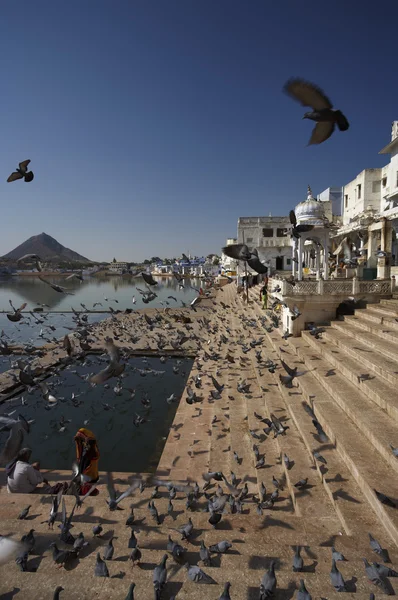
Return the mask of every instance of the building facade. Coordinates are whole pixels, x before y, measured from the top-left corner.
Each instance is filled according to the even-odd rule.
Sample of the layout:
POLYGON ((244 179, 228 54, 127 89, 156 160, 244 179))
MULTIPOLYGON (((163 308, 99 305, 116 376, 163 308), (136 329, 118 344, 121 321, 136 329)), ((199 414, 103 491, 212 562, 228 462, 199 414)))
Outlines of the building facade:
POLYGON ((260 260, 269 268, 270 273, 276 271, 290 271, 292 268, 292 254, 290 238, 290 232, 291 226, 289 217, 270 217, 240 217, 238 220, 237 243, 244 243, 251 249, 257 249, 260 260))

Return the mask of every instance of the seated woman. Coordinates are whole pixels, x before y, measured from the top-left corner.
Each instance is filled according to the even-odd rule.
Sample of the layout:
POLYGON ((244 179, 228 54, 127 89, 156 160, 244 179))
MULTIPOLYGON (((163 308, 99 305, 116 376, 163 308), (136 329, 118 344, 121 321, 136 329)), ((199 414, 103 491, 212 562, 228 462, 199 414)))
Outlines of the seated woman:
POLYGON ((54 486, 50 486, 47 480, 39 470, 40 464, 37 462, 30 464, 29 462, 32 452, 31 448, 22 448, 14 460, 6 466, 7 484, 7 489, 9 493, 49 493, 53 494, 58 492, 62 487, 65 491, 67 487, 67 483, 58 483, 54 486), (42 483, 46 484, 40 488, 37 486, 42 483))
POLYGON ((99 478, 98 469, 98 461, 100 456, 95 435, 89 430, 81 427, 78 431, 75 437, 78 472, 80 476, 80 494, 84 495, 92 486, 91 484, 97 482, 99 478))

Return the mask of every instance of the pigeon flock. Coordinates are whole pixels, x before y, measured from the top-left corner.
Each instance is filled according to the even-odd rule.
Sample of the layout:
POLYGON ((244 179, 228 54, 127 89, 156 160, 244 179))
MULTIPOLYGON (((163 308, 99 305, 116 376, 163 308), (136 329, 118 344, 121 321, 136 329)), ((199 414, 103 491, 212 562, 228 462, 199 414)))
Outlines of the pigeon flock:
MULTIPOLYGON (((93 577, 121 579, 125 590, 118 597, 127 600, 152 597, 156 599, 189 598, 192 585, 211 586, 198 596, 224 600, 242 598, 237 577, 231 571, 230 560, 239 559, 251 528, 260 545, 254 553, 267 557, 267 532, 273 527, 292 527, 288 518, 280 519, 281 511, 290 511, 293 496, 307 502, 321 484, 301 472, 300 456, 284 452, 275 458, 275 445, 292 435, 286 417, 275 408, 268 417, 254 410, 248 421, 241 421, 239 408, 241 400, 250 405, 258 395, 260 382, 250 376, 255 364, 260 373, 267 373, 288 390, 294 389, 295 379, 304 373, 286 359, 272 359, 262 355, 267 348, 265 334, 279 328, 277 313, 271 310, 256 317, 244 310, 238 295, 228 286, 214 293, 209 282, 211 292, 201 301, 200 312, 194 309, 154 310, 151 315, 119 312, 106 321, 90 326, 76 315, 76 327, 54 351, 58 364, 50 369, 69 369, 87 360, 98 345, 105 352, 102 365, 98 365, 87 379, 90 386, 105 386, 117 396, 128 367, 129 343, 143 339, 148 349, 152 348, 167 360, 167 349, 180 350, 189 343, 195 349, 196 359, 180 404, 188 423, 202 418, 207 405, 215 411, 208 431, 202 434, 214 440, 214 456, 202 453, 203 440, 194 439, 181 428, 178 413, 169 433, 196 466, 197 472, 189 470, 185 478, 173 477, 173 465, 167 466, 167 457, 161 460, 155 474, 134 476, 122 481, 110 472, 97 485, 101 494, 93 499, 94 484, 84 497, 77 494, 72 477, 68 494, 53 496, 45 514, 47 502, 33 502, 35 517, 31 520, 31 505, 15 514, 15 520, 29 525, 18 540, 14 536, 0 538, 0 564, 15 562, 15 569, 29 573, 35 554, 54 562, 54 568, 70 572, 52 592, 54 598, 68 598, 68 581, 89 561, 93 577), (228 433, 231 444, 222 450, 222 440, 228 433), (252 458, 248 460, 246 440, 250 440, 252 458), (287 487, 287 474, 293 485, 294 493, 287 487), (217 594, 210 591, 217 586, 221 588, 217 594), (223 577, 224 565, 229 579, 223 577), (93 510, 100 516, 92 518, 93 510)), ((246 598, 264 600, 279 596, 278 578, 282 567, 301 577, 295 585, 298 600, 311 600, 310 566, 306 557, 315 558, 304 543, 293 545, 290 557, 275 555, 260 561, 264 572, 258 574, 258 585, 246 598)), ((390 552, 369 532, 369 550, 378 557, 363 556, 364 574, 376 591, 388 594, 394 593, 389 579, 398 575, 390 565, 390 552)), ((330 591, 324 590, 325 597, 334 592, 352 592, 353 581, 344 577, 338 564, 350 565, 350 554, 338 548, 338 537, 330 546, 330 591)), ((58 393, 42 381, 36 367, 20 363, 17 372, 18 384, 41 389, 44 402, 51 405, 59 402, 58 393)), ((321 445, 312 455, 316 467, 327 473, 328 461, 322 451, 322 443, 326 449, 330 441, 310 406, 305 405, 321 445)), ((10 433, 9 440, 18 444, 27 428, 37 425, 24 422, 22 415, 1 423, 10 433), (12 427, 22 432, 17 436, 12 427)), ((151 427, 150 418, 144 425, 141 414, 137 414, 135 426, 151 427)), ((273 383, 261 388, 259 397, 271 391, 273 383)), ((179 466, 176 457, 173 461, 177 475, 179 466)))

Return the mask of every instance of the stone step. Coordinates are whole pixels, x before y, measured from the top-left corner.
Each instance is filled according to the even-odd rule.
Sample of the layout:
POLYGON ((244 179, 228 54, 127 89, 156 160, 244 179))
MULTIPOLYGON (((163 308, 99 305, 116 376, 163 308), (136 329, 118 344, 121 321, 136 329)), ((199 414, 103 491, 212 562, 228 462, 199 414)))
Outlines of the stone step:
POLYGON ((356 327, 357 329, 362 331, 364 330, 369 332, 377 336, 394 344, 398 344, 398 328, 395 330, 387 325, 380 324, 363 318, 363 315, 366 314, 366 309, 363 314, 363 312, 357 310, 354 315, 348 315, 344 316, 344 322, 349 323, 356 327))
POLYGON ((312 393, 314 386, 312 382, 307 389, 307 401, 312 404, 315 413, 318 420, 358 484, 368 502, 393 540, 398 546, 398 518, 397 511, 380 503, 373 490, 377 489, 393 498, 398 498, 398 485, 395 480, 391 478, 391 468, 376 452, 369 456, 369 446, 361 431, 347 417, 344 411, 322 391, 320 398, 312 393))
MULTIPOLYGON (((389 441, 398 443, 397 430, 397 424, 386 412, 363 395, 361 391, 338 372, 330 373, 330 364, 320 356, 313 353, 312 348, 307 346, 303 343, 295 345, 297 354, 304 363, 312 375, 312 383, 315 378, 324 390, 339 406, 363 433, 394 471, 398 472, 398 460, 393 454, 389 446, 389 441)), ((298 380, 301 384, 302 378, 298 380)))
POLYGON ((372 323, 376 323, 380 325, 386 326, 390 329, 394 331, 398 331, 398 322, 396 322, 394 318, 386 316, 369 308, 364 309, 356 309, 355 313, 359 318, 372 323))
MULTIPOLYGON (((395 345, 391 343, 390 339, 382 339, 381 337, 370 332, 362 329, 344 318, 344 321, 334 321, 331 323, 331 327, 350 337, 357 341, 362 343, 367 347, 377 352, 379 356, 385 356, 395 361, 398 353, 398 349, 395 345)), ((397 337, 397 343, 398 341, 398 335, 397 337)))
POLYGON ((397 312, 398 312, 398 299, 397 299, 393 297, 392 299, 382 299, 380 300, 380 304, 390 307, 397 312))
MULTIPOLYGON (((332 327, 326 327, 325 331, 322 335, 322 343, 332 342, 334 346, 356 360, 366 368, 370 369, 370 371, 379 375, 395 386, 398 386, 398 356, 396 360, 382 355, 382 350, 380 347, 380 352, 374 350, 364 343, 355 339, 354 343, 351 338, 343 333, 332 327)), ((311 337, 308 332, 302 332, 304 336, 311 337)), ((333 349, 334 353, 337 350, 333 349)))
POLYGON ((373 304, 368 304, 369 309, 380 314, 380 315, 384 316, 388 318, 394 318, 398 317, 398 310, 393 306, 387 304, 383 304, 380 302, 381 303, 373 304))
POLYGON ((394 419, 398 420, 398 400, 395 387, 378 374, 375 374, 370 371, 365 371, 361 362, 353 358, 343 350, 334 346, 323 340, 317 340, 307 332, 302 332, 302 339, 315 351, 315 357, 320 358, 320 354, 330 365, 328 371, 332 366, 336 369, 349 381, 356 386, 371 400, 383 409, 394 419), (362 379, 359 384, 358 377, 362 375, 369 375, 369 379, 362 379))
MULTIPOLYGON (((106 578, 97 578, 86 576, 86 582, 83 577, 76 578, 76 572, 80 566, 70 571, 53 567, 56 572, 50 576, 38 573, 21 573, 19 587, 21 597, 33 600, 50 600, 53 596, 53 590, 56 584, 61 584, 65 591, 61 593, 60 598, 89 599, 117 598, 122 600, 126 597, 129 586, 132 581, 136 583, 135 598, 153 598, 152 565, 133 568, 125 562, 119 562, 119 574, 106 578)), ((204 571, 216 581, 216 585, 207 586, 199 585, 189 581, 184 568, 174 563, 169 565, 168 576, 162 597, 168 598, 177 593, 179 599, 199 600, 205 597, 216 598, 221 595, 224 583, 228 577, 232 583, 230 591, 232 598, 251 600, 258 599, 260 582, 265 571, 269 567, 270 558, 259 556, 252 557, 255 568, 249 570, 245 569, 233 571, 228 563, 228 555, 222 557, 227 565, 221 567, 203 567, 204 571)), ((302 573, 285 572, 276 569, 278 597, 290 597, 298 587, 300 578, 304 578, 306 586, 313 597, 325 595, 332 600, 337 600, 338 595, 331 586, 328 574, 318 575, 309 571, 302 573)), ((339 569, 347 583, 352 591, 345 594, 345 598, 352 598, 352 600, 368 600, 370 586, 364 581, 365 575, 358 581, 354 580, 349 563, 339 563, 339 569)), ((1 586, 12 593, 12 578, 6 576, 1 586)), ((113 571, 111 563, 108 570, 113 571)))

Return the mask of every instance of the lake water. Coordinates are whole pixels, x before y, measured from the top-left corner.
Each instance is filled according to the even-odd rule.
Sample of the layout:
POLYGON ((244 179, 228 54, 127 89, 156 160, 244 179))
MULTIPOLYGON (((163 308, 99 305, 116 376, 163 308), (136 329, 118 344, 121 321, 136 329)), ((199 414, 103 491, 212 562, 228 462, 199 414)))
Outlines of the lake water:
MULTIPOLYGON (((33 320, 24 322, 13 323, 8 320, 5 314, 0 314, 0 329, 15 342, 25 342, 29 341, 38 346, 46 342, 38 336, 43 328, 46 337, 63 337, 67 331, 66 327, 73 326, 72 315, 62 311, 71 311, 71 307, 79 311, 83 310, 81 303, 91 310, 95 302, 100 302, 103 306, 98 306, 93 310, 100 310, 109 311, 109 305, 115 310, 124 310, 129 307, 135 310, 146 307, 162 309, 168 305, 159 302, 167 302, 170 307, 181 307, 181 300, 187 304, 198 294, 194 288, 200 289, 201 283, 200 279, 184 280, 184 289, 180 289, 174 277, 162 278, 157 278, 158 284, 152 288, 158 296, 155 300, 147 304, 143 303, 141 295, 137 287, 143 290, 147 289, 142 278, 122 277, 117 276, 104 278, 88 277, 81 283, 77 280, 65 281, 65 278, 55 277, 46 277, 49 281, 68 288, 74 295, 65 295, 55 291, 36 277, 16 277, 0 280, 0 310, 10 311, 9 299, 16 308, 26 301, 27 305, 26 310, 32 310, 41 303, 46 304, 51 308, 44 308, 44 311, 61 311, 56 313, 49 314, 45 324, 35 324, 33 320), (45 329, 45 325, 53 325, 57 330, 51 331, 45 329), (174 296, 177 300, 168 299, 168 296, 174 296), (132 304, 134 295, 136 303, 132 304)), ((107 317, 109 315, 90 313, 88 317, 88 322, 93 323, 107 317)))
MULTIPOLYGON (((16 412, 11 416, 17 418, 20 413, 28 420, 34 419, 30 433, 25 437, 24 445, 33 448, 32 460, 40 460, 43 468, 54 469, 70 469, 75 456, 74 436, 80 427, 86 427, 94 432, 97 437, 101 457, 99 463, 100 470, 150 472, 155 470, 161 454, 192 364, 192 359, 168 359, 164 365, 156 358, 134 358, 129 360, 122 380, 122 392, 117 387, 117 379, 110 379, 107 386, 93 386, 83 378, 90 373, 96 373, 105 366, 98 356, 87 357, 85 366, 73 365, 45 381, 57 399, 56 405, 52 406, 44 399, 39 388, 0 405, 0 414, 16 412), (138 427, 132 423, 137 413, 148 421, 138 427), (151 408, 145 408, 140 400, 146 397, 151 401, 151 408), (176 401, 169 404, 165 401, 174 393, 176 401), (75 396, 76 407, 72 401, 72 392, 75 396), (62 419, 72 421, 63 425, 62 419), (178 367, 178 373, 173 372, 173 367, 178 367), (22 406, 22 396, 27 404, 22 406), (134 398, 129 390, 135 390, 134 398)), ((4 443, 9 433, 0 432, 0 448, 4 443)))
MULTIPOLYGON (((101 470, 148 472, 156 468, 192 364, 192 360, 170 359, 163 365, 159 359, 130 359, 122 380, 123 390, 119 396, 114 390, 118 380, 111 379, 108 386, 93 386, 84 379, 89 373, 95 373, 105 366, 107 359, 92 355, 86 358, 84 366, 75 364, 47 380, 59 402, 52 407, 43 399, 40 389, 24 392, 23 397, 27 404, 22 404, 21 395, 0 405, 0 414, 15 412, 15 418, 20 414, 35 421, 24 443, 33 449, 32 459, 41 461, 43 467, 51 469, 69 469, 75 456, 74 435, 80 427, 86 426, 96 434, 101 455, 99 466, 101 470), (137 412, 149 421, 138 428, 134 426, 133 420, 137 412), (151 407, 146 409, 140 401, 144 397, 151 399, 151 407), (165 401, 173 392, 178 400, 170 404, 165 401), (73 392, 80 404, 75 407, 72 401, 73 392), (62 418, 72 421, 62 429, 62 418), (134 399, 126 388, 136 389, 134 399), (146 367, 158 373, 145 372, 146 367), (173 367, 178 366, 178 372, 174 374, 173 367)), ((159 297, 145 305, 137 288, 146 289, 142 278, 86 278, 82 283, 52 277, 48 279, 73 291, 73 296, 58 293, 35 277, 17 277, 0 281, 0 310, 10 310, 9 298, 16 308, 27 301, 27 310, 32 310, 40 303, 49 304, 45 311, 59 311, 82 310, 81 302, 90 310, 95 302, 101 302, 105 311, 110 306, 115 309, 165 308, 159 301, 168 302, 170 307, 181 307, 181 301, 188 303, 198 294, 191 286, 200 288, 200 280, 187 280, 181 290, 174 278, 160 278, 155 290, 159 297), (178 300, 167 299, 171 294, 178 300), (131 303, 134 295, 137 303, 131 303)), ((67 327, 75 327, 69 312, 49 312, 44 323, 35 324, 34 320, 23 319, 17 323, 10 322, 4 314, 0 314, 0 331, 4 331, 4 339, 10 344, 17 342, 30 342, 37 346, 46 343, 46 339, 61 338, 68 332, 67 327)), ((0 356, 0 372, 8 369, 17 356, 0 356)), ((109 313, 88 313, 88 324, 108 317, 109 313)), ((0 435, 0 448, 9 435, 3 431, 0 435)))

